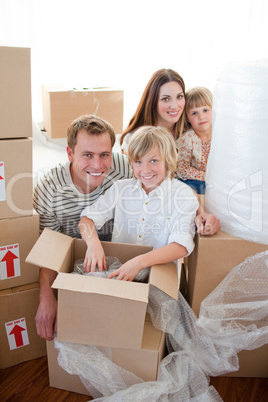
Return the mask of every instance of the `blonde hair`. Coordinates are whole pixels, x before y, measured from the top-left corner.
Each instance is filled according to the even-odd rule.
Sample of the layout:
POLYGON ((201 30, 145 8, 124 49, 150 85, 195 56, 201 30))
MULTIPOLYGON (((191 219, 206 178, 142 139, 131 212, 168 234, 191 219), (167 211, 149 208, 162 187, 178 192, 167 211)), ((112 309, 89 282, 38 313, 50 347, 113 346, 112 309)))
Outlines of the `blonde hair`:
POLYGON ((132 136, 129 143, 128 151, 128 155, 129 163, 133 169, 133 162, 136 162, 146 155, 156 146, 158 147, 161 158, 165 161, 166 167, 166 177, 172 178, 176 176, 178 158, 175 141, 171 133, 166 129, 162 127, 148 126, 143 126, 138 129, 132 136))
MULTIPOLYGON (((198 107, 207 106, 212 107, 213 100, 213 96, 211 92, 208 88, 204 87, 199 87, 199 86, 190 89, 186 91, 185 98, 185 108, 186 116, 190 109, 198 107)), ((186 117, 185 122, 184 132, 189 130, 190 128, 191 130, 191 124, 187 121, 186 117)))

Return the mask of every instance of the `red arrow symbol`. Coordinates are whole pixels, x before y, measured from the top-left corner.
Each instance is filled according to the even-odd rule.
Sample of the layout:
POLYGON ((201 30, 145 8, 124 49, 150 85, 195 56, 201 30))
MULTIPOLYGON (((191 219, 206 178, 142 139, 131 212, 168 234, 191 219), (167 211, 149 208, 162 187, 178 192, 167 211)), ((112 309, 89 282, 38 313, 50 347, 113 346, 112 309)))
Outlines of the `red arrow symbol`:
POLYGON ((0 180, 3 180, 3 178, 4 177, 0 176, 0 180))
POLYGON ((20 327, 19 325, 15 325, 13 329, 12 330, 9 335, 13 335, 15 336, 15 340, 16 346, 17 347, 23 346, 22 331, 25 331, 25 328, 20 327))
POLYGON ((7 277, 13 277, 15 276, 14 263, 14 259, 17 259, 18 257, 10 251, 8 251, 5 255, 1 261, 2 262, 6 262, 7 272, 7 277))

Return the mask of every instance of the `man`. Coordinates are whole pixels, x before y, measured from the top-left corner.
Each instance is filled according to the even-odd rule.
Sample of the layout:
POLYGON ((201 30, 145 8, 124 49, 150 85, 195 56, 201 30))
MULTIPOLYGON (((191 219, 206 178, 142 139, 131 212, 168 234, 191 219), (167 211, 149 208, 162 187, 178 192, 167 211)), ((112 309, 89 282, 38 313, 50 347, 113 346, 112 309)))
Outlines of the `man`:
MULTIPOLYGON (((112 185, 114 181, 131 177, 130 167, 125 156, 119 153, 112 153, 112 148, 115 142, 115 134, 111 125, 99 117, 85 115, 73 121, 67 132, 67 152, 69 161, 66 165, 53 168, 37 185, 34 192, 34 207, 40 216, 40 231, 46 227, 66 234, 72 237, 80 237, 78 224, 82 210, 93 202, 112 185)), ((45 268, 40 268, 40 301, 35 320, 38 335, 45 339, 50 340, 54 338, 53 332, 57 330, 57 302, 55 294, 51 286, 56 277, 57 273, 45 268)), ((218 219, 206 213, 200 205, 196 219, 197 230, 203 234, 212 234, 217 232, 220 228, 218 219)), ((105 227, 98 233, 101 240, 108 240, 111 233, 110 227, 105 227)))

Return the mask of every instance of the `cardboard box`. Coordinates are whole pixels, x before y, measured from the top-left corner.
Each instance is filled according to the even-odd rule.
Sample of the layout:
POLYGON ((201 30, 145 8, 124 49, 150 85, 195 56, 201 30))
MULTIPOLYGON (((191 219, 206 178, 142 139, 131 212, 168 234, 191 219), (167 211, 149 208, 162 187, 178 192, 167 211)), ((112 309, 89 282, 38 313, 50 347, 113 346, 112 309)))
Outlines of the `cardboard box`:
POLYGON ((226 374, 225 377, 249 377, 264 378, 268 378, 268 344, 266 344, 258 349, 247 351, 249 350, 244 350, 238 353, 239 363, 239 370, 235 372, 226 374))
POLYGON ((0 219, 7 218, 11 218, 21 216, 28 216, 33 214, 33 203, 32 199, 33 195, 33 184, 32 161, 32 140, 28 138, 26 139, 14 139, 8 140, 0 139, 0 219))
MULTIPOLYGON (((172 263, 153 266, 150 272, 149 283, 141 283, 115 280, 70 274, 73 269, 73 264, 76 259, 84 258, 86 246, 83 240, 72 238, 45 228, 26 260, 27 262, 55 270, 59 273, 52 287, 58 289, 58 341, 133 349, 139 349, 141 346, 150 285, 156 286, 175 299, 178 295, 178 281, 176 264, 172 263)), ((151 247, 128 244, 108 243, 103 242, 105 256, 116 256, 123 263, 137 255, 150 251, 151 247)))
POLYGON ((35 266, 32 265, 25 262, 26 257, 39 237, 39 216, 34 212, 33 216, 9 219, 0 219, 0 289, 11 288, 26 284, 37 282, 39 278, 39 273, 35 266))
POLYGON ((29 48, 7 47, 0 46, 0 51, 0 112, 0 138, 11 138, 32 137, 32 122, 31 99, 31 51, 29 48))
MULTIPOLYGON (((234 267, 241 263, 248 257, 260 252, 267 250, 268 246, 257 243, 255 243, 231 236, 219 230, 219 232, 212 236, 202 236, 197 234, 195 238, 195 248, 192 254, 186 260, 188 281, 187 296, 187 300, 195 313, 198 317, 201 303, 219 284, 234 267)), ((232 376, 243 377, 266 377, 268 373, 268 369, 267 365, 268 359, 267 352, 268 350, 267 345, 265 347, 250 351, 243 351, 239 353, 239 363, 240 367, 239 371, 232 373, 232 376), (261 353, 266 350, 266 354, 261 353)))
MULTIPOLYGON (((161 360, 166 356, 165 334, 153 327, 152 323, 148 317, 145 322, 144 331, 141 349, 137 350, 116 348, 111 348, 112 356, 112 361, 121 367, 133 373, 145 381, 156 381, 161 360)), ((49 382, 51 387, 59 388, 65 390, 81 394, 90 395, 86 388, 85 388, 78 375, 71 375, 59 366, 57 361, 58 351, 54 346, 54 342, 47 342, 48 367, 49 375, 49 382)))
POLYGON ((221 231, 212 236, 204 236, 197 234, 195 237, 195 248, 192 254, 186 259, 188 280, 188 292, 187 299, 195 314, 198 316, 201 302, 211 293, 233 268, 244 261, 248 257, 260 252, 267 250, 268 246, 257 243, 255 243, 231 236, 221 231))
POLYGON ((39 284, 35 283, 0 291, 0 369, 12 366, 22 362, 41 357, 46 355, 46 342, 38 336, 36 332, 35 319, 36 312, 39 304, 39 284))
POLYGON ((116 134, 121 134, 123 130, 123 108, 124 94, 122 90, 107 88, 93 88, 77 90, 78 89, 55 88, 47 86, 42 86, 43 121, 43 125, 49 137, 54 138, 66 138, 67 134, 67 130, 73 120, 82 115, 89 114, 97 115, 110 123, 113 127, 116 134))

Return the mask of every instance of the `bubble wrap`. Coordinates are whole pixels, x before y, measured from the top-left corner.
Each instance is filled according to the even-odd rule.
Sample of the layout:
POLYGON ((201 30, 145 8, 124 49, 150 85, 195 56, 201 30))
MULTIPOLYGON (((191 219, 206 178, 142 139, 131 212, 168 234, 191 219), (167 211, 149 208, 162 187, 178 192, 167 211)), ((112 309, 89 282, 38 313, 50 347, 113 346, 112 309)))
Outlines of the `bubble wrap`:
MULTIPOLYGON (((97 266, 95 272, 85 272, 83 265, 84 261, 84 259, 79 259, 74 262, 74 268, 72 273, 77 274, 97 277, 102 278, 107 278, 108 275, 112 272, 116 270, 121 267, 122 263, 121 262, 117 257, 107 256, 105 257, 106 261, 107 270, 104 270, 99 272, 97 266)), ((148 282, 148 279, 150 271, 150 267, 141 270, 135 278, 134 281, 137 282, 148 282)), ((115 278, 112 279, 116 279, 116 276, 115 278)))
POLYGON ((222 401, 215 388, 209 385, 209 376, 215 376, 234 371, 239 369, 237 353, 244 348, 248 350, 260 347, 268 342, 268 250, 249 258, 233 269, 212 293, 201 304, 200 316, 198 320, 192 310, 180 293, 176 302, 158 289, 151 287, 149 298, 148 311, 155 327, 166 332, 166 336, 169 353, 161 362, 157 381, 145 382, 113 363, 110 359, 110 349, 66 343, 61 343, 56 340, 55 345, 59 350, 58 361, 61 367, 70 373, 79 375, 82 381, 92 396, 98 401, 147 401, 222 401))
POLYGON ((262 244, 268 244, 268 160, 267 156, 268 142, 268 60, 256 62, 249 62, 242 64, 233 64, 224 68, 218 75, 213 96, 212 138, 210 154, 208 160, 206 172, 206 182, 207 188, 205 196, 205 209, 220 219, 222 230, 231 235, 262 244))

